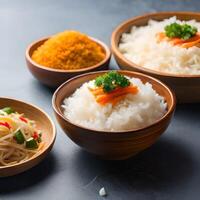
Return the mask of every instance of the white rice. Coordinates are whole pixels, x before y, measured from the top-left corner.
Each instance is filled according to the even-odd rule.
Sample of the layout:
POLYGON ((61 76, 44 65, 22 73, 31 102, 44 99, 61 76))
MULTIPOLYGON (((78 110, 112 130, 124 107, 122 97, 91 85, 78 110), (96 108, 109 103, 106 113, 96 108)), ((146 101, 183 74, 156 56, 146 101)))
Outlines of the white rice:
POLYGON ((64 114, 66 118, 75 123, 83 126, 87 128, 102 130, 114 131, 118 131, 134 129, 141 128, 149 125, 153 123, 162 117, 165 113, 167 109, 167 105, 163 97, 158 95, 150 83, 143 84, 140 79, 133 78, 129 78, 130 82, 138 87, 139 91, 136 95, 128 94, 125 99, 119 102, 114 106, 110 103, 103 106, 97 103, 93 95, 89 90, 88 87, 94 87, 94 81, 92 81, 85 83, 73 93, 73 95, 65 99, 63 107, 64 109, 64 114))
POLYGON ((191 25, 197 27, 199 33, 200 31, 200 23, 194 20, 188 21, 181 21, 176 19, 176 17, 173 17, 159 22, 159 21, 150 20, 147 26, 135 27, 134 25, 129 33, 125 33, 123 34, 119 45, 119 49, 124 56, 131 61, 141 66, 154 70, 175 74, 200 74, 200 48, 195 46, 187 49, 177 46, 172 46, 170 43, 166 42, 157 43, 155 35, 159 32, 164 32, 164 27, 169 24, 175 22, 183 24, 186 23, 191 25))

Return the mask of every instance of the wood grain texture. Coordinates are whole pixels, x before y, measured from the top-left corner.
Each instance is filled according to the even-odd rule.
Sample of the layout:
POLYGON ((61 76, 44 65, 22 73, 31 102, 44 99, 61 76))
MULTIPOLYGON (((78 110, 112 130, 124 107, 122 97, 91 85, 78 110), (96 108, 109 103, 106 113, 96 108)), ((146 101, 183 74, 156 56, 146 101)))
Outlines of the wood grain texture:
POLYGON ((7 98, 2 98, 4 97, 0 98, 0 108, 7 107, 11 107, 19 113, 24 113, 26 117, 35 121, 39 129, 43 132, 42 139, 45 143, 44 147, 39 153, 35 155, 31 158, 26 161, 19 164, 15 164, 7 166, 1 166, 0 169, 0 177, 7 176, 12 176, 27 170, 38 164, 40 162, 45 158, 52 148, 56 137, 56 131, 55 126, 51 119, 50 119, 48 115, 38 108, 34 106, 18 100, 7 98))
MULTIPOLYGON (((121 24, 113 31, 111 39, 111 45, 112 51, 116 60, 120 68, 124 70, 130 70, 140 72, 152 76, 161 80, 170 86, 175 92, 177 97, 178 103, 195 103, 200 102, 200 75, 173 75, 168 73, 160 72, 145 68, 134 63, 125 58, 118 48, 119 41, 122 34, 130 31, 131 26, 141 26, 146 25, 149 20, 152 19, 160 21, 161 20, 174 16, 181 20, 189 20, 194 19, 200 22, 200 13, 190 12, 157 12, 136 17, 126 21, 121 24)), ((156 59, 155 57, 151 59, 156 59)))
POLYGON ((167 103, 168 107, 167 113, 159 120, 150 126, 139 129, 130 130, 126 131, 117 131, 113 132, 109 131, 100 131, 92 129, 88 129, 79 125, 75 124, 64 117, 63 112, 62 106, 64 98, 68 97, 78 88, 84 83, 91 80, 107 71, 102 72, 88 73, 74 78, 66 82, 59 87, 53 96, 52 102, 54 111, 58 122, 64 131, 75 143, 89 152, 95 154, 103 159, 118 160, 126 159, 136 154, 152 145, 157 139, 165 130, 168 126, 173 115, 175 109, 176 101, 175 97, 173 93, 166 85, 159 81, 155 79, 145 75, 139 73, 126 71, 119 71, 120 73, 131 77, 140 78, 144 83, 148 82, 152 84, 154 90, 156 90, 158 94, 163 95, 167 103))
POLYGON ((111 55, 110 49, 102 42, 94 38, 90 38, 94 41, 101 46, 105 53, 105 58, 99 63, 93 66, 81 69, 75 70, 62 70, 45 67, 38 64, 31 59, 31 57, 34 51, 40 46, 48 39, 51 37, 47 37, 45 38, 44 38, 34 42, 27 48, 25 56, 27 65, 29 70, 35 78, 39 80, 42 83, 48 86, 53 87, 57 87, 67 80, 75 76, 88 72, 104 70, 108 69, 110 61, 111 55))

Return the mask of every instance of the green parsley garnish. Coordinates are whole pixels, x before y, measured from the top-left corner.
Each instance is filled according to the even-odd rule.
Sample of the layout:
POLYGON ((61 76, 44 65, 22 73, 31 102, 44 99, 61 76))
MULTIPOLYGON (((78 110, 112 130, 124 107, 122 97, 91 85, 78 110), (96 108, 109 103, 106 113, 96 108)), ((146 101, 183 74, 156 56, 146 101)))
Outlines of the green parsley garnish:
POLYGON ((15 111, 10 107, 3 107, 5 108, 1 109, 2 111, 7 113, 8 114, 14 113, 15 111))
POLYGON ((126 87, 130 85, 130 82, 124 75, 120 74, 116 71, 111 71, 101 76, 98 76, 95 80, 95 86, 99 87, 103 87, 104 92, 106 92, 107 93, 112 91, 118 87, 126 87))
POLYGON ((194 36, 197 32, 198 31, 197 28, 188 24, 182 24, 182 25, 175 22, 176 23, 172 23, 169 25, 165 26, 165 33, 167 37, 172 38, 176 37, 179 38, 186 40, 194 36))

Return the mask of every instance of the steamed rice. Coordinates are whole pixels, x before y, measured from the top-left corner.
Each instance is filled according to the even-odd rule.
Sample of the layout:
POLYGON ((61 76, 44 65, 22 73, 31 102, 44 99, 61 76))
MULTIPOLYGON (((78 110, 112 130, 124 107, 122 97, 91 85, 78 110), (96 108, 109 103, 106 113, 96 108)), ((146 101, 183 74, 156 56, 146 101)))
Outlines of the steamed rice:
POLYGON ((94 97, 87 87, 94 88, 94 81, 92 81, 85 83, 73 93, 73 95, 65 99, 63 107, 64 109, 64 114, 66 118, 75 123, 83 126, 87 128, 102 130, 115 131, 134 129, 141 128, 149 125, 153 123, 162 117, 166 113, 167 105, 163 97, 158 95, 150 83, 143 84, 141 80, 136 78, 130 78, 126 77, 130 80, 130 82, 138 87, 139 91, 136 95, 128 94, 124 99, 119 102, 114 106, 110 103, 103 106, 97 103, 94 97))
POLYGON ((123 34, 119 45, 119 49, 124 56, 129 60, 141 66, 154 70, 175 74, 200 74, 200 48, 194 46, 190 48, 186 49, 179 46, 172 46, 170 43, 166 42, 157 43, 155 35, 159 32, 163 32, 165 26, 175 22, 182 24, 186 23, 191 25, 197 27, 199 33, 200 31, 200 23, 194 20, 188 21, 181 21, 175 18, 177 17, 173 17, 159 22, 160 21, 149 20, 148 25, 146 26, 137 27, 133 26, 130 33, 125 33, 123 34))

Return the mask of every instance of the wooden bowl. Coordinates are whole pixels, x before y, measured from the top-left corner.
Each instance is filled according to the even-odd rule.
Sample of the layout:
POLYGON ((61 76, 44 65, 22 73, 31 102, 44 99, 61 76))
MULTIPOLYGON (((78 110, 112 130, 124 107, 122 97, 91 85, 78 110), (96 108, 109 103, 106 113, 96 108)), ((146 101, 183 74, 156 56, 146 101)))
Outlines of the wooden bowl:
POLYGON ((35 155, 31 158, 21 163, 9 165, 10 166, 0 166, 0 177, 16 175, 17 174, 25 171, 33 167, 43 160, 51 150, 55 140, 56 136, 56 131, 54 123, 46 113, 37 107, 15 99, 13 99, 1 97, 0 100, 0 108, 7 107, 11 107, 15 110, 20 113, 24 113, 26 117, 30 118, 36 122, 40 130, 44 133, 42 137, 42 139, 45 143, 44 147, 39 153, 35 155))
POLYGON ((36 79, 37 79, 42 83, 48 86, 52 87, 56 87, 60 85, 67 80, 75 76, 79 75, 83 73, 95 71, 104 70, 108 69, 111 56, 111 54, 110 50, 107 46, 107 45, 100 41, 94 38, 89 37, 91 39, 101 46, 105 53, 105 57, 102 61, 97 64, 93 66, 81 69, 75 70, 62 70, 50 68, 40 65, 35 62, 31 59, 33 52, 47 40, 51 37, 47 37, 42 39, 41 39, 32 43, 26 50, 26 54, 25 56, 27 65, 30 71, 36 79))
POLYGON ((165 130, 168 126, 173 115, 175 108, 176 101, 173 93, 166 85, 159 81, 153 78, 139 73, 127 71, 118 71, 122 74, 132 77, 140 78, 144 83, 147 82, 151 83, 154 89, 161 95, 165 97, 168 107, 167 113, 160 119, 151 125, 144 128, 138 129, 134 129, 126 131, 101 131, 84 127, 76 124, 64 117, 62 105, 65 98, 70 96, 72 93, 84 83, 91 80, 100 75, 105 73, 106 71, 101 72, 88 73, 71 79, 60 86, 56 91, 53 96, 52 103, 55 114, 58 122, 64 131, 75 143, 89 152, 97 155, 104 159, 119 160, 126 159, 136 154, 152 145, 165 130))
MULTIPOLYGON (((141 26, 146 25, 150 19, 158 20, 162 20, 174 16, 181 20, 189 20, 194 19, 200 22, 200 13, 188 12, 159 12, 157 13, 153 13, 144 15, 130 19, 124 22, 117 27, 112 34, 111 41, 111 45, 112 51, 116 60, 116 61, 121 69, 137 71, 152 76, 161 80, 170 86, 175 92, 179 103, 189 103, 200 102, 200 75, 173 75, 168 73, 155 71, 150 69, 145 68, 134 63, 125 58, 118 48, 118 45, 122 34, 130 31, 131 26, 141 26)), ((156 59, 155 57, 151 59, 156 59)))

